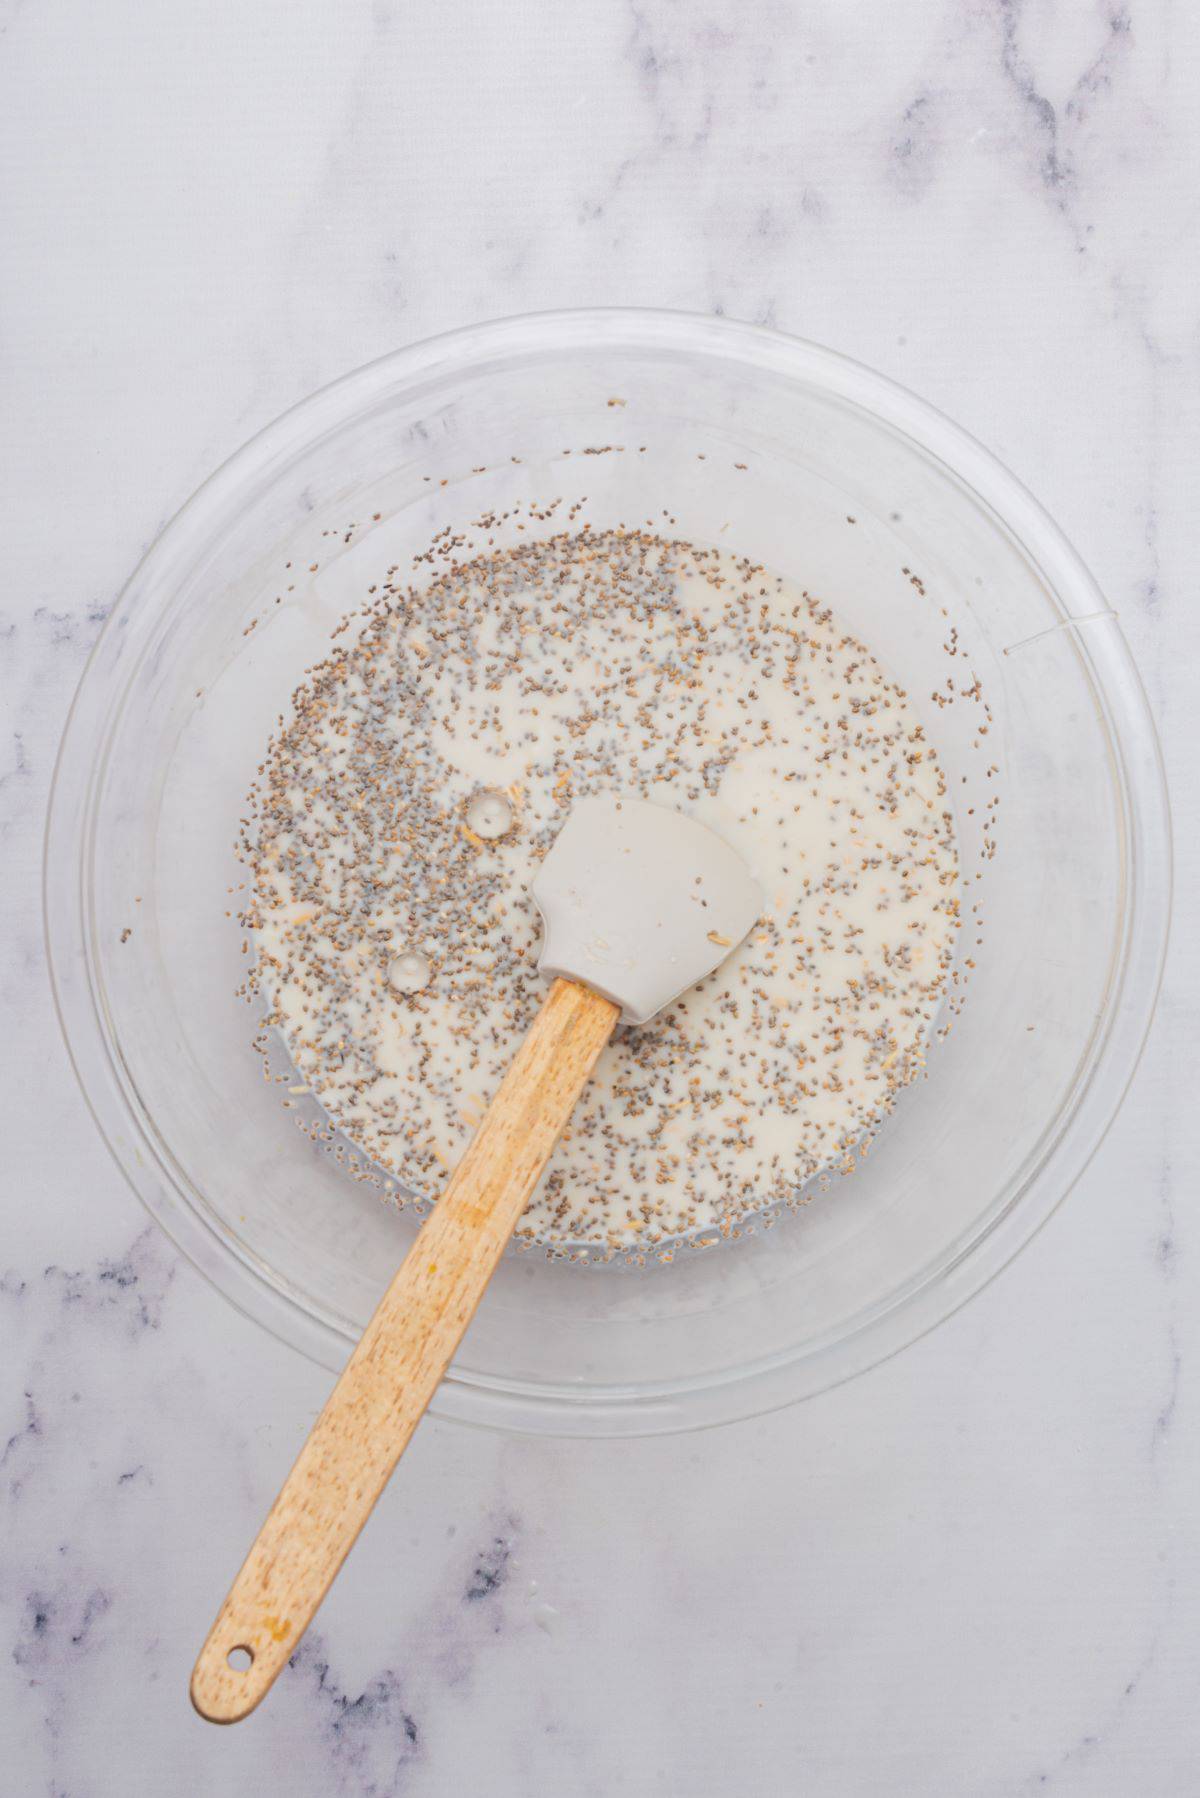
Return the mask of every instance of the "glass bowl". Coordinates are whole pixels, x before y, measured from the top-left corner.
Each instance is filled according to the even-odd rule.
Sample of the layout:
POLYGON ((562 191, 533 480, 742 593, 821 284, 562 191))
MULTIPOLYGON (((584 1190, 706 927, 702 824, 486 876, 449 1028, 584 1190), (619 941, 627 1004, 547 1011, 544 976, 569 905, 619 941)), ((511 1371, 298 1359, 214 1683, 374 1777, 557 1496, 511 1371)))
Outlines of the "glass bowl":
POLYGON ((910 691, 954 792, 964 873, 964 964, 972 960, 967 1006, 856 1172, 783 1217, 667 1265, 583 1267, 529 1253, 504 1260, 434 1406, 442 1415, 519 1430, 616 1435, 691 1427, 747 1415, 814 1393, 881 1359, 955 1310, 1031 1238, 1094 1152, 1128 1084, 1155 1002, 1170 911, 1169 819, 1155 732, 1119 625, 1088 572, 1041 508, 977 443, 902 389, 829 351, 768 331, 709 318, 618 310, 530 316, 463 330, 388 356, 319 392, 258 435, 198 490, 154 545, 116 605, 84 674, 60 752, 48 830, 44 905, 57 1001, 80 1081, 119 1166, 169 1235, 235 1304, 323 1364, 340 1366, 416 1227, 297 1129, 248 1048, 254 1020, 233 996, 245 967, 237 928, 236 822, 268 734, 304 669, 327 652, 330 631, 382 572, 485 513, 559 497, 598 526, 670 516, 672 532, 748 554, 822 596, 910 691), (976 678, 990 714, 961 697, 976 678))

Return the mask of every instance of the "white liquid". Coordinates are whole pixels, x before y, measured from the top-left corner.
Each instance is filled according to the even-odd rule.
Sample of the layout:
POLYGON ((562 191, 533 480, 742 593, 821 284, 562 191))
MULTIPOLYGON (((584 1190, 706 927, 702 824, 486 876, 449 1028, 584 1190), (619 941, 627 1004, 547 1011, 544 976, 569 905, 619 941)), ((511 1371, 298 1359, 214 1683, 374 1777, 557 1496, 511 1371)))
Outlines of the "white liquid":
POLYGON ((257 976, 298 1070, 351 1140, 414 1190, 435 1197, 459 1157, 545 991, 534 970, 539 932, 528 881, 577 795, 624 791, 683 809, 715 827, 739 851, 767 894, 768 917, 715 973, 639 1031, 621 1030, 604 1054, 520 1228, 551 1243, 648 1244, 701 1229, 727 1230, 740 1214, 794 1193, 820 1169, 846 1165, 919 1069, 958 929, 958 880, 951 819, 936 758, 908 701, 825 608, 776 578, 719 552, 593 536, 586 548, 530 546, 523 562, 508 561, 410 598, 343 662, 271 753, 258 868, 257 976), (395 986, 397 959, 422 961, 437 982, 395 986), (500 801, 479 829, 479 802, 500 801))

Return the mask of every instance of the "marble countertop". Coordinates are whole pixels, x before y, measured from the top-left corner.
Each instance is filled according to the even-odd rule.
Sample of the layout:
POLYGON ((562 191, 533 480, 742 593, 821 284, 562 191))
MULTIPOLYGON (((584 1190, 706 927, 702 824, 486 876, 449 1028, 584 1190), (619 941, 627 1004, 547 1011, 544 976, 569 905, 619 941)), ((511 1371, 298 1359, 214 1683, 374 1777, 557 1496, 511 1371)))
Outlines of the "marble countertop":
MULTIPOLYGON (((823 1798, 1183 1797, 1200 1789, 1199 1255, 1188 1198, 1196 1149, 1197 950, 1181 929, 1149 1049, 1120 1118, 1078 1189, 1007 1275, 929 1338, 852 1385, 773 1417, 696 1436, 612 1444, 507 1439, 429 1421, 300 1654, 260 1713, 231 1732, 201 1724, 187 1703, 188 1669, 222 1590, 327 1388, 327 1377, 235 1314, 150 1227, 101 1146, 70 1073, 49 999, 37 890, 43 815, 57 739, 87 652, 124 577, 180 501, 248 434, 316 386, 396 345, 478 318, 551 305, 646 302, 765 320, 842 349, 910 385, 977 434, 1041 496, 1101 578, 1135 646, 1183 804, 1194 786, 1200 613, 1194 604, 1200 21, 1188 8, 1112 0, 821 0, 571 1, 266 0, 7 3, 0 7, 3 587, 0 591, 0 981, 3 1039, 4 1239, 0 1257, 0 1733, 4 1789, 16 1795, 340 1794, 816 1794, 823 1798)), ((1182 845, 1181 916, 1195 904, 1196 850, 1182 845)))

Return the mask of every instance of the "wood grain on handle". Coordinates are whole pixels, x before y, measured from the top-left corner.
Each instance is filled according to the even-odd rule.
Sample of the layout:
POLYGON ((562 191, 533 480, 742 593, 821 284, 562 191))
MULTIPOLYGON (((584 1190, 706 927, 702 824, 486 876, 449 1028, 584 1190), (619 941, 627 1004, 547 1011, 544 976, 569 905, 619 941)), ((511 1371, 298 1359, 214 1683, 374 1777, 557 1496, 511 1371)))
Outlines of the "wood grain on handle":
POLYGON ((457 1348, 500 1256, 620 1014, 616 1005, 575 982, 556 979, 482 1123, 380 1303, 316 1423, 230 1591, 196 1664, 191 1683, 192 1702, 204 1718, 231 1723, 247 1715, 263 1697, 292 1653, 372 1509, 457 1348), (247 1650, 253 1660, 241 1670, 228 1663, 231 1650, 247 1650))

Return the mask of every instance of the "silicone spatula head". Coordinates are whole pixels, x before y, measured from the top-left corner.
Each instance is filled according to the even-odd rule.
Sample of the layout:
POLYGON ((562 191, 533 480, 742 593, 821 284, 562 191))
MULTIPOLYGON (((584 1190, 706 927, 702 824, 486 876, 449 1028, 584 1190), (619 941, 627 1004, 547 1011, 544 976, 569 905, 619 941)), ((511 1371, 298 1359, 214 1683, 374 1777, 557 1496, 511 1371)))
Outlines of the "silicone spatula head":
POLYGON ((538 967, 545 977, 563 976, 588 986, 620 1005, 623 1023, 642 1024, 723 962, 763 912, 762 893, 736 852, 713 830, 681 814, 641 800, 592 797, 578 802, 536 874, 531 890, 543 920, 545 934, 538 967))

